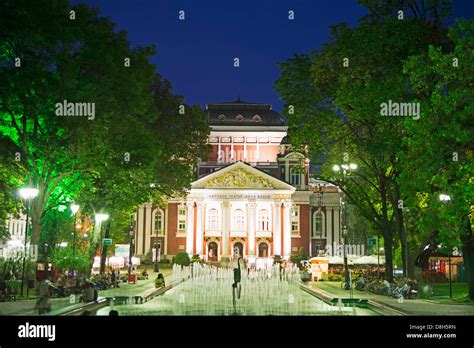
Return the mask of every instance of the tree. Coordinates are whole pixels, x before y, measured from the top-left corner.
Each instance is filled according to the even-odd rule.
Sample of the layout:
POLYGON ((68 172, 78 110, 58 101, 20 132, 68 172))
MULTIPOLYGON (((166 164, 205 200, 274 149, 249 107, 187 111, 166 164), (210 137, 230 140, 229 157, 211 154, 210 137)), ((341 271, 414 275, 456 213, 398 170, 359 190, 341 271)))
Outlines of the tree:
MULTIPOLYGON (((0 99, 0 134, 15 144, 22 152, 22 164, 26 171, 26 183, 38 187, 39 193, 31 206, 32 229, 32 244, 37 244, 41 237, 42 227, 48 212, 73 200, 82 200, 81 205, 85 212, 91 214, 105 208, 117 211, 113 224, 124 219, 137 205, 150 198, 150 183, 159 183, 156 187, 161 192, 184 187, 191 181, 191 163, 196 162, 205 146, 206 130, 203 125, 203 113, 194 108, 187 108, 187 114, 172 118, 168 113, 181 100, 172 96, 166 83, 156 75, 155 67, 148 60, 155 52, 154 47, 139 47, 131 48, 124 31, 115 31, 114 24, 108 19, 99 17, 97 10, 81 4, 72 7, 68 0, 9 1, 0 2, 0 77, 2 84, 0 99), (61 105, 72 101, 74 111, 79 111, 78 106, 90 107, 87 117, 58 116, 61 105), (197 131, 186 131, 188 126, 196 126, 197 131), (169 102, 162 106, 161 100, 169 102), (157 81, 167 88, 161 88, 157 81)), ((5 152, 10 158, 13 152, 5 152)))
POLYGON ((431 1, 426 9, 424 3, 422 12, 416 10, 420 4, 414 2, 373 0, 361 2, 369 8, 370 14, 362 19, 356 29, 344 24, 333 26, 331 33, 331 41, 320 49, 305 56, 298 55, 280 64, 281 76, 275 86, 285 103, 290 123, 291 138, 296 146, 309 146, 312 160, 317 162, 321 155, 325 158, 321 178, 340 187, 347 196, 349 203, 354 204, 372 226, 379 230, 383 237, 386 253, 387 279, 392 280, 392 254, 398 240, 404 246, 404 223, 402 210, 404 198, 401 193, 399 179, 403 168, 397 155, 403 150, 403 144, 400 140, 406 135, 405 120, 399 117, 381 117, 381 105, 390 101, 411 101, 413 95, 403 71, 404 61, 410 56, 422 52, 431 44, 439 44, 443 41, 445 29, 439 24, 446 7, 443 1, 431 1), (332 164, 346 162, 356 162, 360 167, 349 176, 337 176, 332 171, 332 164), (411 18, 407 15, 404 20, 398 20, 397 11, 401 5, 415 8, 411 18))
POLYGON ((405 72, 409 75, 410 81, 421 105, 422 114, 418 124, 407 124, 408 134, 404 141, 407 151, 399 155, 406 169, 401 176, 402 191, 410 200, 419 217, 418 232, 426 237, 434 234, 436 243, 440 243, 449 254, 454 247, 462 249, 469 286, 469 298, 474 300, 474 244, 472 230, 474 189, 473 185, 474 171, 473 151, 474 147, 474 125, 472 121, 474 98, 472 91, 474 83, 474 20, 460 22, 449 30, 449 49, 437 46, 431 46, 423 53, 409 58, 405 65, 405 72), (441 194, 449 195, 450 201, 439 200, 441 194), (418 170, 408 170, 414 168, 418 170))
POLYGON ((0 153, 0 242, 8 237, 8 230, 5 223, 9 213, 20 213, 20 201, 15 191, 21 183, 24 170, 20 162, 14 159, 21 159, 21 154, 13 142, 8 138, 0 134, 0 148, 3 150, 0 153))
POLYGON ((172 262, 175 264, 180 265, 181 267, 185 266, 189 266, 191 262, 191 260, 188 254, 183 252, 179 253, 177 253, 172 262))

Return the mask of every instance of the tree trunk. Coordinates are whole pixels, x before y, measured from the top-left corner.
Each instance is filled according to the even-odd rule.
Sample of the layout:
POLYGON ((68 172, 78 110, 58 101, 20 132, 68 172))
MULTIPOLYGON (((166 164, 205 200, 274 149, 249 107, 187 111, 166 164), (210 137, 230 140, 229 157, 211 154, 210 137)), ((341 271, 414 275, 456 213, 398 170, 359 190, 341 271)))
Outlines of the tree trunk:
POLYGON ((393 280, 393 242, 392 235, 390 227, 384 229, 383 234, 384 241, 385 259, 385 278, 390 282, 394 281, 393 280))
POLYGON ((397 207, 394 211, 396 223, 397 232, 400 242, 402 265, 405 274, 405 270, 407 270, 406 259, 407 248, 406 239, 404 228, 404 223, 408 223, 404 221, 403 214, 403 210, 398 208, 396 204, 394 207, 397 207))
POLYGON ((31 244, 37 246, 39 242, 40 238, 41 230, 41 221, 44 210, 44 197, 45 187, 38 182, 38 196, 31 202, 30 213, 32 224, 31 244))
POLYGON ((466 218, 466 226, 461 237, 461 241, 463 242, 463 256, 466 273, 467 277, 468 285, 468 296, 470 300, 474 300, 474 239, 472 234, 471 223, 469 219, 470 218, 466 218))
MULTIPOLYGON (((399 202, 401 199, 401 194, 399 185, 394 184, 395 196, 390 195, 392 207, 393 208, 396 224, 397 233, 400 241, 400 245, 402 266, 404 272, 404 276, 408 276, 405 274, 405 270, 407 270, 409 276, 410 274, 407 263, 407 252, 409 254, 409 247, 407 241, 408 236, 406 234, 405 224, 408 224, 408 219, 404 219, 404 215, 403 206, 401 209, 399 206, 399 202)), ((411 262, 408 260, 408 264, 411 262)))
POLYGON ((386 181, 384 176, 382 174, 381 179, 380 191, 381 195, 382 229, 382 235, 384 239, 385 261, 385 277, 389 282, 393 282, 393 242, 391 226, 390 222, 388 218, 388 211, 387 190, 386 181))
POLYGON ((422 278, 418 279, 417 274, 415 263, 416 257, 418 254, 415 248, 411 248, 409 244, 408 257, 408 277, 412 279, 417 279, 418 283, 422 281, 422 278))

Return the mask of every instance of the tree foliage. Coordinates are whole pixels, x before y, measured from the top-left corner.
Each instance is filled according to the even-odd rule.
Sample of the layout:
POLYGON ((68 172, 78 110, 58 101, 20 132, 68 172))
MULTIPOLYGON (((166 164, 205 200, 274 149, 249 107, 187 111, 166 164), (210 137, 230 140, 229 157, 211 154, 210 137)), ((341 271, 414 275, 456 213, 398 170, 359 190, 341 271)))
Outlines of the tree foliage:
MULTIPOLYGON (((403 140, 409 137, 412 128, 419 128, 421 123, 413 117, 381 117, 381 105, 390 101, 398 103, 418 102, 419 92, 414 89, 404 65, 410 57, 424 54, 430 45, 446 50, 451 45, 443 19, 449 13, 450 1, 395 1, 369 0, 360 2, 369 9, 369 15, 361 19, 358 26, 353 28, 343 23, 332 27, 330 41, 321 48, 306 55, 297 55, 280 64, 281 76, 274 86, 284 101, 290 123, 291 140, 297 147, 308 145, 313 162, 319 162, 324 157, 321 178, 337 185, 343 190, 349 200, 366 219, 366 223, 375 228, 383 236, 386 253, 387 267, 386 278, 392 279, 392 252, 399 242, 402 249, 402 255, 406 253, 404 227, 406 223, 403 208, 415 204, 410 193, 401 187, 403 172, 414 170, 403 162, 403 153, 408 152, 408 145, 403 140), (353 162, 360 166, 357 170, 342 175, 332 172, 332 165, 353 162), (404 12, 403 20, 398 18, 401 8, 404 12)), ((409 243, 413 249, 412 254, 425 237, 411 233, 409 243)), ((412 220, 417 219, 416 210, 409 214, 412 220)), ((434 143, 432 152, 438 148, 434 143)))
MULTIPOLYGON (((21 152, 21 165, 26 169, 24 182, 39 189, 38 197, 32 203, 32 244, 38 243, 49 213, 61 206, 68 206, 73 199, 80 204, 83 213, 92 215, 105 210, 111 215, 112 227, 120 236, 124 233, 131 213, 140 204, 183 189, 193 179, 193 168, 199 157, 204 157, 206 151, 207 125, 204 113, 196 107, 185 107, 185 114, 178 114, 178 106, 183 103, 183 98, 171 95, 171 85, 159 76, 149 60, 156 50, 152 47, 131 47, 124 31, 117 31, 113 22, 98 15, 98 10, 81 4, 72 7, 68 0, 11 1, 7 0, 0 3, 0 79, 2 83, 0 98, 0 135, 14 144, 21 152), (57 116, 58 104, 64 102, 87 103, 95 108, 95 117, 57 116), (71 19, 71 11, 75 11, 75 18, 71 19), (151 183, 155 183, 154 189, 149 188, 151 183)), ((2 148, 2 154, 11 162, 15 153, 12 149, 2 148)))

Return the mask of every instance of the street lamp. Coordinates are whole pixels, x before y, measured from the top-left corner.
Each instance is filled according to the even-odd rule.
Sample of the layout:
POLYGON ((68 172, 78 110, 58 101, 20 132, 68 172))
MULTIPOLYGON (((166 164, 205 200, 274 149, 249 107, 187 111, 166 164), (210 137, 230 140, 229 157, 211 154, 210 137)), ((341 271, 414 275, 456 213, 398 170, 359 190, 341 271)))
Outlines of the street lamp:
POLYGON ((133 249, 134 242, 135 224, 135 215, 134 213, 131 217, 131 221, 129 233, 130 239, 129 255, 128 266, 128 275, 129 277, 132 273, 133 263, 132 265, 133 249))
MULTIPOLYGON (((451 268, 451 254, 452 250, 449 250, 448 253, 448 266, 449 284, 449 295, 451 299, 452 297, 452 287, 451 268)), ((440 194, 439 196, 439 200, 443 202, 449 202, 451 201, 451 197, 448 195, 444 194, 440 194)))
POLYGON ((99 213, 95 215, 95 219, 96 223, 100 223, 107 220, 110 217, 108 216, 110 215, 106 214, 99 213))
MULTIPOLYGON (((341 216, 344 220, 342 224, 343 236, 343 244, 344 266, 344 275, 346 282, 349 281, 349 274, 347 262, 346 247, 347 228, 346 225, 346 211, 344 199, 344 195, 341 198, 341 207, 343 210, 341 216)), ((340 173, 342 172, 343 178, 343 185, 345 188, 345 179, 350 175, 352 171, 358 168, 357 164, 352 163, 348 164, 340 164, 342 165, 335 164, 333 167, 333 171, 340 173)))
POLYGON ((403 210, 405 213, 405 265, 404 274, 405 278, 408 278, 408 217, 409 209, 408 207, 404 207, 403 210))
POLYGON ((73 214, 74 218, 73 238, 73 259, 75 259, 76 238, 76 231, 77 217, 77 213, 79 210, 80 206, 76 204, 72 203, 74 204, 71 204, 70 208, 73 214))
MULTIPOLYGON (((23 296, 24 281, 25 277, 26 255, 27 254, 26 250, 28 231, 29 219, 30 201, 38 195, 38 189, 34 188, 24 187, 19 190, 20 196, 25 200, 26 210, 27 211, 26 220, 25 232, 24 241, 24 253, 23 262, 22 277, 21 296, 23 296)), ((27 283, 27 298, 29 292, 27 283)), ((26 276, 29 274, 26 272, 26 276)))

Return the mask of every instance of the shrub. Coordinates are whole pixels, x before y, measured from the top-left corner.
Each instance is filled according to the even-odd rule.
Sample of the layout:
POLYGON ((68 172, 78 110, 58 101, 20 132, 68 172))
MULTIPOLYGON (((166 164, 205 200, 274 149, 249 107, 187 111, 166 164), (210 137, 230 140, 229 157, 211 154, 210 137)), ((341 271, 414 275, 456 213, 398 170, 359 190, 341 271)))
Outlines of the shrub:
POLYGON ((169 264, 172 262, 168 259, 164 258, 162 259, 161 259, 159 263, 162 264, 169 264))
POLYGON ((178 253, 173 259, 173 263, 178 265, 185 266, 189 266, 191 262, 191 261, 188 254, 183 252, 184 253, 178 253))
POLYGON ((191 261, 193 263, 197 262, 199 263, 203 262, 202 261, 199 255, 199 254, 196 254, 192 256, 191 261))
POLYGON ((64 270, 74 269, 82 273, 87 272, 90 266, 90 260, 88 255, 78 250, 77 249, 75 257, 73 257, 73 250, 71 247, 61 248, 55 249, 51 257, 51 261, 56 269, 60 271, 66 271, 64 270))
POLYGON ((140 257, 141 261, 141 265, 151 265, 153 264, 152 260, 153 260, 152 250, 150 249, 146 254, 140 257))
POLYGON ((342 275, 338 274, 329 274, 328 276, 328 280, 331 281, 342 281, 342 275))

